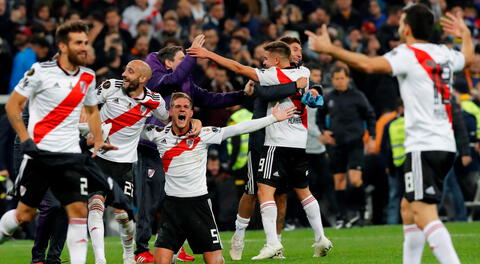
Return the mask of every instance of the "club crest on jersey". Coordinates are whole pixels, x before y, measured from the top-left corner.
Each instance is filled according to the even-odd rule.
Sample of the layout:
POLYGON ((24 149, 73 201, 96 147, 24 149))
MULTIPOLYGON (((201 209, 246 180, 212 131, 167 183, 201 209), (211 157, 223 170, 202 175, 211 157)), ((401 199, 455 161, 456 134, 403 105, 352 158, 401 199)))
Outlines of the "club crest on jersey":
POLYGON ((152 178, 154 175, 156 171, 155 169, 148 169, 147 176, 150 178, 152 178))
POLYGON ((186 141, 188 148, 192 148, 194 144, 194 140, 190 139, 187 139, 186 141))
POLYGON ((82 91, 83 94, 86 94, 88 87, 85 81, 80 81, 80 87, 82 91))

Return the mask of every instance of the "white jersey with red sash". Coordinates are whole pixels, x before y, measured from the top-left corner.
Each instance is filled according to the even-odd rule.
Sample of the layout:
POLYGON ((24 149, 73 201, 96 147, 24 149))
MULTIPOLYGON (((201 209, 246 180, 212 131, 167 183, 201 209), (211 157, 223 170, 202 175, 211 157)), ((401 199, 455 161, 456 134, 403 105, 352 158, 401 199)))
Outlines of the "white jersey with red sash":
POLYGON ((392 67, 392 73, 398 80, 405 110, 405 127, 406 137, 405 142, 406 152, 421 151, 442 151, 455 152, 456 148, 452 125, 451 94, 453 73, 463 70, 465 62, 464 55, 460 52, 450 49, 444 45, 439 45, 428 43, 416 43, 412 45, 403 44, 384 55, 392 67))
POLYGON ((141 132, 145 124, 146 119, 153 114, 160 120, 168 120, 169 116, 164 99, 157 93, 151 91, 145 87, 142 95, 137 98, 133 98, 126 94, 123 89, 123 80, 111 79, 102 83, 97 89, 97 96, 99 103, 103 104, 100 113, 102 122, 112 124, 108 139, 111 144, 118 147, 118 150, 105 152, 99 152, 97 155, 102 158, 110 161, 124 163, 131 163, 137 161, 137 148, 141 132))
POLYGON ((39 149, 53 152, 80 153, 78 124, 80 116, 81 108, 84 105, 93 106, 98 104, 95 95, 95 73, 90 69, 85 67, 81 67, 75 72, 69 72, 61 68, 57 61, 48 61, 50 62, 35 63, 15 88, 15 91, 25 97, 29 98, 29 116, 28 131, 32 139, 37 145, 39 149))
MULTIPOLYGON (((308 125, 308 112, 305 105, 301 103, 302 94, 298 91, 296 94, 287 98, 277 101, 280 103, 279 108, 281 109, 293 106, 296 106, 297 111, 293 117, 287 120, 273 124, 267 127, 266 126, 265 146, 275 146, 306 149, 308 125)), ((276 67, 272 67, 268 69, 256 69, 260 85, 265 86, 283 84, 293 82, 302 77, 310 78, 310 71, 306 67, 300 66, 301 67, 296 67, 280 69, 276 67)), ((271 114, 276 102, 270 102, 268 106, 267 115, 271 114)), ((307 91, 308 87, 304 90, 307 91)))

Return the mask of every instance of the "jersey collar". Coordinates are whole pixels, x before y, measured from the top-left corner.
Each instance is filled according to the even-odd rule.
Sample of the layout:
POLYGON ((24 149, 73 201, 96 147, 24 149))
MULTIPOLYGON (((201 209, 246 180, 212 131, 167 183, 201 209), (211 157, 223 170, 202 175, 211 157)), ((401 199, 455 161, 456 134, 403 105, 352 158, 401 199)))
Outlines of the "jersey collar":
POLYGON ((58 58, 56 62, 58 67, 68 76, 74 76, 78 75, 78 74, 80 71, 80 65, 77 70, 78 71, 76 71, 73 73, 69 73, 68 71, 63 68, 62 67, 60 64, 59 60, 58 58))

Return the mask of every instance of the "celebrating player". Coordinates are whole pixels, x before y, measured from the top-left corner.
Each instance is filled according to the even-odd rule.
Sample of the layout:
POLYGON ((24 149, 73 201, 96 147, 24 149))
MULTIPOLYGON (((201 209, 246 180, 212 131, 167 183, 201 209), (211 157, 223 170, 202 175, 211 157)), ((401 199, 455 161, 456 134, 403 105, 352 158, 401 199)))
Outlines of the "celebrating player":
POLYGON ((426 238, 435 256, 440 263, 460 263, 452 243, 450 234, 439 219, 437 209, 442 193, 443 180, 452 166, 456 150, 452 126, 451 87, 453 72, 461 71, 465 66, 470 65, 473 59, 474 50, 471 35, 460 14, 454 15, 447 13, 447 17, 442 19, 441 23, 445 32, 462 39, 461 53, 445 46, 428 43, 434 26, 434 16, 428 8, 420 3, 406 7, 401 17, 399 31, 400 39, 404 43, 383 56, 371 57, 358 53, 347 51, 332 44, 325 25, 321 28, 321 35, 317 36, 310 32, 306 32, 310 37, 310 48, 317 52, 325 52, 357 69, 370 73, 387 73, 397 77, 400 85, 401 96, 404 102, 406 159, 405 164, 405 196, 402 201, 401 212, 404 228, 403 263, 420 263, 426 238))
POLYGON ((57 29, 55 37, 60 54, 57 61, 35 63, 16 87, 6 106, 7 114, 12 125, 18 135, 25 154, 20 171, 20 186, 19 190, 20 200, 16 210, 12 210, 3 215, 0 221, 0 243, 12 235, 19 226, 34 219, 36 211, 48 188, 51 188, 52 192, 65 208, 69 218, 69 223, 67 235, 67 243, 70 255, 70 263, 77 264, 82 264, 86 262, 87 247, 87 209, 86 204, 88 192, 88 175, 79 172, 86 164, 76 164, 79 166, 66 166, 69 160, 74 160, 76 156, 71 154, 80 153, 78 125, 81 109, 84 104, 89 118, 89 125, 94 137, 94 144, 93 157, 101 147, 106 150, 115 148, 103 143, 99 115, 95 93, 95 75, 92 70, 84 67, 86 61, 88 40, 87 36, 88 26, 82 21, 64 23, 57 29), (21 117, 21 110, 29 97, 29 121, 27 130, 21 117), (59 156, 54 164, 43 164, 41 155, 46 154, 59 156))
MULTIPOLYGON (((99 86, 97 92, 99 103, 103 104, 100 112, 102 122, 112 125, 107 139, 120 148, 117 152, 98 153, 96 159, 97 163, 107 175, 111 176, 120 186, 123 190, 125 195, 129 196, 133 200, 133 184, 132 163, 137 160, 137 147, 146 119, 153 114, 164 122, 168 122, 168 115, 163 98, 158 94, 150 91, 144 84, 151 78, 151 69, 144 61, 134 60, 127 65, 123 74, 123 80, 107 80, 99 86)), ((89 200, 88 207, 89 211, 88 224, 95 255, 96 264, 106 263, 104 249, 104 237, 103 214, 105 206, 105 195, 93 186, 92 195, 89 200)), ((116 209, 115 218, 120 226, 120 231, 123 248, 123 258, 125 264, 136 263, 134 259, 134 224, 125 211, 116 209)), ((195 126, 199 131, 199 126, 195 126)))
POLYGON ((166 178, 165 191, 167 196, 162 206, 157 240, 155 244, 155 264, 170 264, 174 253, 182 246, 183 242, 187 239, 194 253, 203 253, 204 259, 207 264, 220 264, 224 262, 221 252, 222 246, 208 196, 206 181, 206 163, 209 144, 220 144, 224 139, 238 135, 251 132, 292 117, 295 110, 294 106, 285 107, 280 110, 278 105, 272 110, 272 114, 263 118, 243 122, 225 128, 209 127, 203 128, 197 138, 189 138, 185 136, 190 130, 190 120, 193 114, 193 108, 192 101, 189 96, 183 93, 174 93, 171 98, 170 109, 171 124, 167 125, 163 130, 151 126, 146 128, 144 136, 155 143, 162 158, 166 178))
MULTIPOLYGON (((279 253, 283 248, 277 236, 276 230, 277 208, 274 198, 274 194, 277 188, 288 186, 293 187, 304 208, 308 219, 315 233, 314 256, 325 256, 328 250, 332 247, 331 243, 324 235, 318 202, 308 189, 307 165, 308 161, 305 151, 307 136, 307 113, 306 108, 301 101, 301 93, 299 92, 293 96, 280 100, 280 107, 296 106, 297 110, 296 114, 288 120, 270 125, 266 129, 265 147, 259 163, 258 176, 258 194, 263 224, 267 242, 263 249, 253 260, 270 258, 279 253)), ((209 58, 224 67, 258 82, 262 85, 272 85, 292 82, 302 77, 310 77, 310 71, 304 67, 291 67, 290 62, 291 53, 290 48, 285 42, 275 41, 264 46, 265 52, 264 64, 269 69, 256 69, 242 65, 235 61, 224 58, 203 48, 191 48, 186 51, 194 57, 209 58)), ((274 104, 270 103, 267 113, 271 113, 274 104)))

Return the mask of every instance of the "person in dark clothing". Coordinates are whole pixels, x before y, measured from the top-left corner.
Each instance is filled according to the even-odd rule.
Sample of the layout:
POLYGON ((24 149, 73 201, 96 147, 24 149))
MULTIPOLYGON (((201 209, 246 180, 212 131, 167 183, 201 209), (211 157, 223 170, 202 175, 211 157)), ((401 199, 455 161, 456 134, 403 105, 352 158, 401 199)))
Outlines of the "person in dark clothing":
POLYGON ((322 110, 318 111, 319 117, 319 126, 322 131, 321 142, 327 145, 330 145, 331 169, 334 176, 336 195, 339 211, 337 224, 337 228, 347 227, 359 220, 364 210, 365 198, 362 177, 362 170, 364 166, 364 145, 362 139, 365 129, 365 123, 371 138, 368 148, 374 148, 375 128, 375 115, 371 106, 362 92, 353 88, 349 88, 349 70, 346 66, 338 65, 332 71, 333 75, 332 82, 335 89, 325 97, 325 106, 322 110), (346 207, 348 197, 353 198, 348 200, 355 203, 352 209, 355 211, 355 215, 347 222, 346 207), (351 187, 347 191, 347 173, 351 187))

